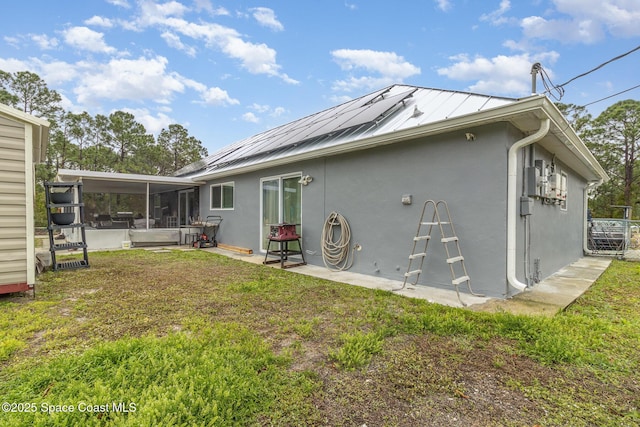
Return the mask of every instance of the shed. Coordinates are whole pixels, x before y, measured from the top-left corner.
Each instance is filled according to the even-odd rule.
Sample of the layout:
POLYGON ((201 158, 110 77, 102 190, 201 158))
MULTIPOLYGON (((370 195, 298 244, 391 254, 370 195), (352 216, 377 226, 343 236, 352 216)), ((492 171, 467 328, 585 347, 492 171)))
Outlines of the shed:
POLYGON ((27 291, 35 282, 34 203, 35 177, 35 164, 45 160, 49 131, 49 122, 0 103, 0 293, 27 291))
MULTIPOLYGON (((222 214, 225 224, 218 237, 223 243, 265 252, 271 225, 282 223, 297 224, 308 264, 326 265, 326 246, 322 236, 333 211, 347 220, 350 232, 347 252, 353 259, 350 271, 404 282, 423 204, 427 200, 447 200, 473 289, 487 296, 505 298, 534 286, 537 282, 582 257, 586 233, 587 190, 609 178, 554 104, 542 94, 518 99, 403 85, 394 85, 241 140, 184 169, 180 175, 207 183, 200 187, 200 216, 222 214)), ((418 285, 452 288, 448 259, 439 237, 431 243, 418 285)))

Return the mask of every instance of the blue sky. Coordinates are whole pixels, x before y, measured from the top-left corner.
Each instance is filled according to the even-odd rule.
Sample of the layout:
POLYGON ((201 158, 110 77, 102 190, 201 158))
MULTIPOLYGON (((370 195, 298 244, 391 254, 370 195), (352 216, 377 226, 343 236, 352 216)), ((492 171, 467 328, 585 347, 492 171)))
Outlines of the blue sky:
MULTIPOLYGON (((525 97, 531 94, 531 65, 539 61, 553 83, 560 84, 640 45, 640 0, 400 0, 395 2, 374 0, 231 1, 195 0, 154 1, 148 0, 31 0, 5 2, 0 20, 0 69, 10 72, 27 70, 36 73, 63 96, 66 110, 107 115, 116 110, 130 111, 154 135, 174 122, 185 126, 211 153, 227 144, 395 83, 472 92, 498 96, 525 97)), ((586 105, 640 84, 640 51, 635 52, 565 86, 561 102, 586 105)), ((640 88, 586 107, 594 116, 619 99, 639 98, 640 88)), ((538 79, 538 93, 545 89, 538 79)))

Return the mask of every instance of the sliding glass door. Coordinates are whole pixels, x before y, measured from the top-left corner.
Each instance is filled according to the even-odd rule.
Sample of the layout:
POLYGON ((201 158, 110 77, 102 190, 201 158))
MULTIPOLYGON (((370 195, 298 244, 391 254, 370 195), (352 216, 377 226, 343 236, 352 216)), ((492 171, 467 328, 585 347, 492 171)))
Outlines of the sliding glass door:
POLYGON ((298 224, 297 231, 299 235, 301 231, 301 193, 300 174, 293 176, 285 176, 265 178, 261 180, 261 195, 262 199, 261 204, 261 216, 262 220, 261 227, 261 249, 266 251, 270 225, 282 223, 294 224, 298 224))

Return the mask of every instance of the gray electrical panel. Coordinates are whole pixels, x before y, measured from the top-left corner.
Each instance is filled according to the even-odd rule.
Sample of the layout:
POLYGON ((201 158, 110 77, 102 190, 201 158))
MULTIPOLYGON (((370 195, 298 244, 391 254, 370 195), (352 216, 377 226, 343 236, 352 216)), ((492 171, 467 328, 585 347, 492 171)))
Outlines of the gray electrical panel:
POLYGON ((529 197, 536 197, 540 196, 539 181, 540 171, 535 167, 527 167, 525 169, 526 185, 527 193, 529 197))

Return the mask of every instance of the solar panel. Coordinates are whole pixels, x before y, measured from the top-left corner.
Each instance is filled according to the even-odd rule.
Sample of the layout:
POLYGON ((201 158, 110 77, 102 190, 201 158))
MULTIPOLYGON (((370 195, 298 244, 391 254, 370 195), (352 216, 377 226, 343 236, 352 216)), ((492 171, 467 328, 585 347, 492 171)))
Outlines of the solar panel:
POLYGON ((345 120, 358 115, 362 108, 370 108, 372 101, 388 92, 392 88, 387 88, 344 103, 267 131, 242 141, 241 147, 231 150, 223 156, 219 156, 208 163, 210 165, 220 160, 227 162, 272 151, 307 139, 312 135, 320 135, 334 131, 337 127, 335 120, 345 120))

